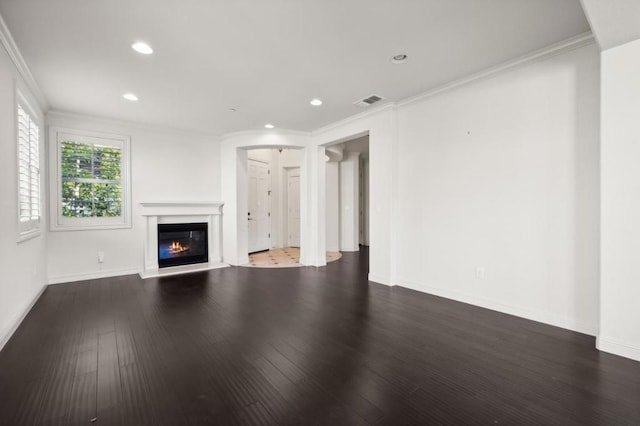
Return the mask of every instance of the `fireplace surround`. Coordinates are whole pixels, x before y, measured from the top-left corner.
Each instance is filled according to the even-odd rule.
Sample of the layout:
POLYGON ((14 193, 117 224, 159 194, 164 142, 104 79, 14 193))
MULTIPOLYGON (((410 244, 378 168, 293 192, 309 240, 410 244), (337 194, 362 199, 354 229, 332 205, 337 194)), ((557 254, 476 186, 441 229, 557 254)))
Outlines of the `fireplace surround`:
POLYGON ((144 219, 144 268, 140 274, 141 278, 146 278, 211 269, 228 266, 222 262, 221 256, 222 230, 222 211, 223 203, 219 202, 140 202, 140 212, 144 219), (167 237, 170 241, 166 242, 159 230, 168 230, 167 237), (187 230, 195 225, 196 229, 187 230))

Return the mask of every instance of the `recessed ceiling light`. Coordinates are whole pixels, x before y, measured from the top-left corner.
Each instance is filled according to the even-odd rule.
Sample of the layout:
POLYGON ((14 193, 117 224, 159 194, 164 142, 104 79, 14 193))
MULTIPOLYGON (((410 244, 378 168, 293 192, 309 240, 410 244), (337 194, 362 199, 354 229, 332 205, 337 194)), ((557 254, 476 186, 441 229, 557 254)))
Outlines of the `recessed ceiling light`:
POLYGON ((122 95, 124 99, 131 101, 138 101, 138 97, 135 94, 131 93, 126 93, 122 95))
POLYGON ((274 125, 269 123, 270 124, 265 124, 264 127, 268 129, 273 129, 275 126, 274 125))
POLYGON ((132 49, 142 54, 148 55, 153 53, 153 50, 147 43, 143 42, 136 42, 131 45, 132 49))
POLYGON ((406 61, 408 57, 406 54, 399 54, 397 55, 396 55, 391 58, 391 62, 397 64, 402 63, 406 61))
POLYGON ((314 106, 318 106, 322 105, 322 101, 319 99, 315 98, 310 101, 310 104, 314 106))

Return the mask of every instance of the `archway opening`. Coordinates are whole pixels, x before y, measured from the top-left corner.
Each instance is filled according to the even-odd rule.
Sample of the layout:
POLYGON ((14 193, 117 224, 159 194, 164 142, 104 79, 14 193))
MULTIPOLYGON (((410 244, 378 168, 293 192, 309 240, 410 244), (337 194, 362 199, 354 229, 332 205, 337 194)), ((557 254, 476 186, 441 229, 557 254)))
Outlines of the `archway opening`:
POLYGON ((342 252, 350 252, 359 251, 360 246, 369 246, 369 134, 355 136, 343 141, 326 146, 325 192, 326 242, 327 251, 338 250, 342 252))

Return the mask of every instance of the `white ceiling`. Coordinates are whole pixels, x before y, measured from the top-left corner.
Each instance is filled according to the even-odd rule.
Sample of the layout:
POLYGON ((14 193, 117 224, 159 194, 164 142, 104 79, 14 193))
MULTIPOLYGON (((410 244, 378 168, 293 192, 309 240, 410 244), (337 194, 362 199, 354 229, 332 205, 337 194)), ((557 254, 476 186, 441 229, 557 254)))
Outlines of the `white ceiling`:
POLYGON ((578 0, 161 0, 0 0, 0 11, 35 78, 53 109, 135 122, 215 133, 260 129, 269 121, 281 128, 309 131, 362 111, 351 103, 374 93, 392 100, 399 100, 590 30, 578 0), (130 49, 131 42, 144 39, 156 50, 152 56, 143 56, 130 49), (391 55, 406 52, 410 60, 400 65, 390 63, 391 55), (127 91, 139 95, 140 101, 132 104, 120 96, 127 91), (316 96, 325 101, 322 107, 311 107, 308 102, 316 96))

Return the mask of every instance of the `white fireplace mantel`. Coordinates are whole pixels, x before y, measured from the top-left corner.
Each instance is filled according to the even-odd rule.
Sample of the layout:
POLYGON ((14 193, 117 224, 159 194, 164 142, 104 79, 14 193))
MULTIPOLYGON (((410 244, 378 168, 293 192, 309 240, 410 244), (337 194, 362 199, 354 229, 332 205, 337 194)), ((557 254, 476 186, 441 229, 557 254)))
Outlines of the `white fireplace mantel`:
POLYGON ((144 262, 144 269, 139 275, 143 278, 148 278, 182 273, 199 271, 229 266, 221 262, 222 224, 222 208, 225 203, 219 202, 150 201, 139 203, 141 207, 141 214, 145 219, 144 262), (164 268, 160 269, 158 265, 158 224, 183 223, 192 223, 194 222, 206 222, 208 226, 208 245, 209 261, 205 263, 164 268))

